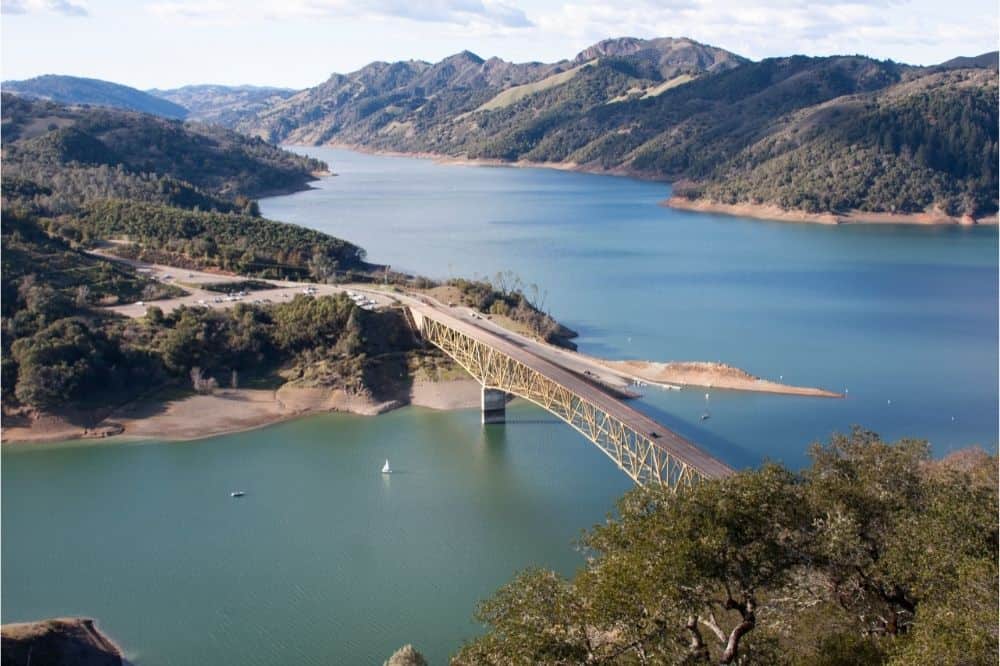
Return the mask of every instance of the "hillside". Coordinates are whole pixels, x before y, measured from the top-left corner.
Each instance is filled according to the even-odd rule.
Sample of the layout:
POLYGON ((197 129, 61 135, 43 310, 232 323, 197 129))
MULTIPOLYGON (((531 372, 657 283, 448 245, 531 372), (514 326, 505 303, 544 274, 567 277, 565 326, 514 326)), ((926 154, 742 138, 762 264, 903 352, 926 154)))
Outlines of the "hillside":
POLYGON ((239 130, 271 140, 304 143, 349 142, 402 150, 431 150, 456 154, 462 147, 451 135, 475 118, 500 113, 550 91, 570 89, 570 96, 586 100, 590 105, 605 103, 624 94, 636 96, 682 74, 695 77, 736 67, 745 60, 728 52, 685 39, 644 40, 626 38, 601 42, 578 54, 576 58, 555 63, 510 63, 497 58, 485 60, 467 50, 436 63, 413 61, 390 63, 376 62, 348 75, 336 74, 318 86, 299 93, 253 116, 236 123, 239 130), (510 94, 511 89, 522 86, 523 94, 510 94), (589 63, 600 67, 582 67, 589 63))
POLYGON ((997 210, 996 53, 956 59, 928 69, 858 56, 770 58, 756 63, 688 39, 620 39, 604 40, 559 63, 516 65, 463 52, 434 65, 421 62, 377 63, 296 94, 236 123, 239 130, 275 141, 309 144, 345 144, 376 150, 428 153, 467 159, 563 164, 586 170, 616 172, 680 182, 679 195, 703 202, 770 206, 813 213, 882 212, 914 214, 932 210, 948 218, 990 216, 997 210), (937 123, 938 113, 949 119, 947 124, 937 123))
POLYGON ((997 80, 993 71, 960 69, 932 74, 869 93, 840 97, 779 118, 767 132, 705 174, 698 182, 676 186, 675 195, 727 204, 764 204, 809 213, 862 211, 880 213, 918 213, 931 209, 950 216, 976 217, 997 212, 998 147, 997 80))
POLYGON ((249 199, 268 192, 304 189, 316 171, 326 167, 321 162, 294 155, 258 139, 254 139, 217 127, 165 119, 151 115, 114 109, 70 107, 50 102, 4 95, 2 119, 5 188, 9 191, 24 182, 43 186, 35 194, 53 212, 66 212, 89 198, 124 198, 206 209, 233 210, 239 197, 241 206, 249 206, 249 199))
POLYGON ((18 81, 4 81, 0 86, 4 92, 14 93, 29 98, 45 99, 63 104, 102 106, 137 111, 174 119, 184 119, 188 114, 188 110, 183 106, 131 87, 102 80, 60 75, 44 75, 30 79, 18 81))
MULTIPOLYGON (((366 272, 362 248, 314 230, 261 218, 253 195, 279 188, 301 189, 321 163, 224 129, 115 109, 73 106, 6 95, 3 99, 2 247, 3 259, 0 281, 3 407, 5 418, 21 423, 68 408, 66 417, 87 424, 103 418, 101 411, 172 382, 184 383, 193 366, 209 371, 271 372, 296 360, 300 349, 285 345, 284 338, 263 338, 276 327, 277 311, 240 311, 238 318, 220 317, 202 310, 169 321, 157 316, 129 328, 102 306, 183 296, 184 284, 152 279, 149 274, 91 252, 98 244, 125 258, 152 258, 185 268, 235 272, 254 277, 325 280, 347 271, 366 272), (202 358, 191 353, 200 340, 213 349, 202 358)), ((356 359, 356 328, 348 321, 355 304, 345 297, 341 301, 288 304, 289 328, 299 333, 326 326, 345 340, 324 353, 345 363, 345 377, 365 365, 356 359)))
POLYGON ((293 95, 296 91, 284 88, 247 86, 192 85, 168 90, 154 89, 147 91, 150 95, 167 100, 186 109, 188 119, 208 123, 230 126, 243 117, 257 113, 267 107, 293 95))

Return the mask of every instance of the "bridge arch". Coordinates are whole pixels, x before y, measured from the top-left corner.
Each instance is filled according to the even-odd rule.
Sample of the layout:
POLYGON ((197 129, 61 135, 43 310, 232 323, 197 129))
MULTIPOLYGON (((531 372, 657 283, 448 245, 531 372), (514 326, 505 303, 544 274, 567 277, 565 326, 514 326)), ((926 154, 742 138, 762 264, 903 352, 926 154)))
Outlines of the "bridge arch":
POLYGON ((576 430, 605 453, 619 468, 638 484, 658 484, 673 488, 727 475, 733 471, 729 467, 705 453, 686 440, 603 392, 572 390, 569 386, 581 383, 579 377, 534 355, 528 363, 513 356, 522 356, 515 344, 495 336, 487 342, 481 338, 492 336, 484 331, 481 335, 462 322, 449 322, 450 316, 440 316, 433 310, 411 309, 411 314, 422 336, 453 359, 482 385, 484 391, 496 390, 522 398, 546 410, 576 430))

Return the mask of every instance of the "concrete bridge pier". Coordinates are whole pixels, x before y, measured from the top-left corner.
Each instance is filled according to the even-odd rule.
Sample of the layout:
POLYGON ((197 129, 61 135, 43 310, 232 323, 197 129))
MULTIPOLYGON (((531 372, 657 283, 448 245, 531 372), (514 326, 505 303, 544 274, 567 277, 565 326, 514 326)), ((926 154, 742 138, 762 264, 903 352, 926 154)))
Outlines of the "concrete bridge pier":
POLYGON ((482 397, 481 401, 482 411, 482 424, 501 424, 505 423, 505 410, 508 399, 508 394, 502 390, 489 388, 484 385, 482 388, 482 397))

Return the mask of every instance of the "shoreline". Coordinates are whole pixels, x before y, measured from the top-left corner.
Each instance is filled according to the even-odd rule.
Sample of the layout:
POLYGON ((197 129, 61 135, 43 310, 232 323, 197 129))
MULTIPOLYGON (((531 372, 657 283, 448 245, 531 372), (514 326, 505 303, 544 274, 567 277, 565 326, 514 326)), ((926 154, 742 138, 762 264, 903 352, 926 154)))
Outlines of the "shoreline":
MULTIPOLYGON (((664 207, 692 212, 720 214, 761 220, 835 225, 848 224, 887 224, 933 226, 997 226, 1000 222, 1000 213, 979 218, 968 216, 951 216, 941 212, 901 213, 868 212, 864 211, 810 213, 800 210, 788 210, 772 204, 725 204, 704 200, 695 200, 673 195, 661 202, 664 207)), ((362 154, 432 160, 439 165, 473 166, 550 169, 600 175, 632 178, 643 181, 670 184, 680 179, 626 167, 609 168, 574 162, 539 162, 527 160, 510 161, 497 158, 471 158, 424 151, 411 152, 383 149, 345 142, 328 142, 320 145, 297 143, 283 144, 302 148, 323 147, 346 150, 362 154)))
POLYGON ((639 180, 669 184, 671 181, 663 176, 625 167, 608 168, 574 162, 540 162, 528 160, 509 161, 497 158, 471 158, 424 151, 411 152, 374 148, 360 144, 355 144, 344 142, 329 142, 318 145, 294 143, 280 144, 305 148, 322 147, 345 150, 368 155, 411 158, 429 160, 441 165, 456 166, 500 167, 549 169, 599 175, 633 178, 639 180))
POLYGON ((3 624, 0 629, 3 639, 3 653, 5 658, 17 662, 30 663, 32 654, 44 663, 50 663, 54 659, 72 659, 73 663, 83 666, 105 666, 129 664, 124 649, 97 627, 97 621, 88 617, 55 617, 41 620, 3 624))
POLYGON ((735 367, 723 363, 707 362, 656 362, 636 360, 613 361, 597 359, 600 364, 644 382, 662 385, 675 385, 683 387, 730 390, 793 396, 832 398, 845 398, 844 394, 820 388, 791 385, 761 378, 735 367))
POLYGON ((829 212, 821 213, 811 213, 800 210, 788 210, 772 204, 727 204, 704 200, 696 200, 678 196, 672 196, 660 203, 665 207, 685 211, 700 213, 710 213, 750 218, 760 220, 831 225, 854 224, 891 224, 933 226, 997 226, 999 216, 993 215, 976 219, 969 216, 951 216, 942 212, 896 213, 853 211, 843 214, 829 212))
POLYGON ((250 431, 304 417, 330 413, 344 413, 362 416, 376 416, 408 406, 444 411, 480 407, 479 383, 470 378, 441 381, 414 380, 407 395, 396 399, 379 400, 363 395, 351 395, 340 389, 284 385, 278 389, 221 389, 210 395, 190 395, 162 402, 144 400, 113 411, 94 426, 88 427, 54 415, 46 415, 27 426, 4 427, 2 447, 89 440, 111 443, 130 441, 148 441, 185 442, 250 431))
MULTIPOLYGON (((349 394, 341 389, 285 385, 277 389, 221 389, 209 395, 190 395, 161 402, 145 400, 116 409, 95 425, 83 426, 54 415, 45 415, 28 426, 4 427, 2 445, 6 448, 65 442, 87 441, 92 444, 148 441, 187 442, 250 431, 301 418, 331 413, 376 416, 408 406, 443 411, 480 408, 480 383, 470 377, 435 381, 416 379, 406 393, 394 398, 380 400, 364 395, 349 394)), ((817 388, 792 386, 758 378, 737 368, 715 363, 688 362, 660 363, 641 361, 610 361, 592 359, 613 373, 664 388, 706 388, 809 397, 844 398, 841 394, 817 388)))

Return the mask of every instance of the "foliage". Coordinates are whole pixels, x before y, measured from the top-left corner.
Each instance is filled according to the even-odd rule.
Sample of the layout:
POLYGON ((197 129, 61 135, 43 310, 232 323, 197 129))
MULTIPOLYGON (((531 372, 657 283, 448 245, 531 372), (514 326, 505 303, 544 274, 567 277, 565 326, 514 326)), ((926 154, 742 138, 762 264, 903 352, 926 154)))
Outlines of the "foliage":
POLYGON ((47 316, 38 319, 44 327, 36 332, 29 330, 12 343, 11 363, 3 366, 5 385, 15 387, 15 397, 24 404, 41 410, 114 398, 128 384, 133 392, 146 392, 171 379, 184 384, 189 376, 197 388, 231 383, 232 372, 258 377, 279 370, 290 379, 309 378, 310 382, 346 387, 359 391, 373 391, 372 365, 417 348, 397 312, 365 312, 344 295, 315 298, 301 295, 288 302, 271 305, 239 304, 231 310, 183 307, 166 316, 159 308, 150 308, 145 318, 133 320, 103 319, 64 316, 49 323, 47 316), (324 376, 313 367, 329 369, 324 376))
POLYGON ((338 266, 354 268, 362 265, 365 253, 362 249, 350 243, 307 228, 240 214, 195 211, 130 201, 108 200, 89 204, 73 226, 83 238, 127 238, 145 251, 159 251, 188 259, 199 267, 214 267, 260 277, 309 278, 311 264, 317 255, 325 257, 338 266))
POLYGON ((491 80, 490 73, 509 64, 451 60, 430 67, 425 63, 381 63, 330 81, 246 118, 239 127, 272 138, 321 143, 334 140, 376 148, 503 160, 570 163, 601 169, 624 170, 655 178, 687 181, 674 193, 728 203, 763 203, 813 212, 860 210, 886 212, 919 212, 933 205, 950 214, 984 215, 997 211, 997 89, 995 62, 967 62, 968 68, 918 68, 856 56, 772 58, 750 63, 715 49, 670 69, 654 50, 622 42, 607 50, 599 45, 585 51, 593 60, 557 85, 540 84, 567 70, 567 65, 540 65, 518 71, 519 78, 491 80), (682 72, 694 80, 647 95, 682 72), (430 68, 440 72, 429 84, 430 68))
MULTIPOLYGON (((486 280, 470 280, 459 278, 449 280, 447 284, 459 290, 463 303, 484 313, 505 316, 526 326, 542 339, 548 342, 571 349, 576 348, 570 339, 577 336, 576 332, 561 324, 533 303, 524 293, 525 286, 521 282, 511 271, 497 273, 495 280, 499 287, 486 280)), ((544 296, 540 297, 537 285, 530 285, 529 289, 533 291, 535 301, 544 300, 544 296)))
POLYGON ((136 376, 144 376, 149 382, 148 363, 143 354, 126 354, 101 331, 88 326, 85 322, 70 318, 64 318, 56 321, 32 336, 16 340, 11 347, 11 359, 17 364, 16 372, 15 395, 20 402, 41 409, 51 408, 70 402, 94 404, 100 395, 112 395, 125 389, 136 376))
POLYGON ((712 172, 702 183, 678 189, 677 194, 708 197, 725 203, 760 202, 813 212, 863 210, 879 212, 919 212, 935 204, 950 215, 978 215, 996 211, 998 147, 996 87, 983 78, 956 71, 916 81, 893 93, 828 105, 787 121, 787 127, 749 146, 712 172))
POLYGON ((798 475, 774 465, 681 489, 638 488, 619 502, 618 517, 594 528, 582 541, 589 554, 587 565, 568 581, 548 571, 526 571, 481 605, 476 617, 488 626, 487 634, 468 643, 453 660, 458 664, 682 663, 769 664, 995 663, 997 658, 997 485, 975 480, 996 467, 996 458, 979 458, 980 470, 934 469, 925 441, 905 440, 889 445, 868 431, 857 429, 812 450, 813 465, 798 475))
POLYGON ((2 310, 4 325, 4 351, 9 349, 10 338, 31 334, 59 318, 69 316, 77 307, 100 303, 129 302, 144 298, 182 294, 179 289, 143 278, 124 266, 89 255, 73 248, 65 241, 48 236, 34 218, 6 208, 2 217, 0 241, 3 246, 2 279, 2 310))
POLYGON ((231 211, 236 197, 253 197, 269 191, 303 188, 315 171, 325 168, 322 162, 285 151, 273 145, 217 127, 177 121, 120 109, 68 107, 40 100, 30 100, 5 94, 2 103, 5 161, 4 178, 22 178, 51 187, 57 200, 42 202, 59 213, 90 198, 130 198, 176 205, 197 205, 231 211))

